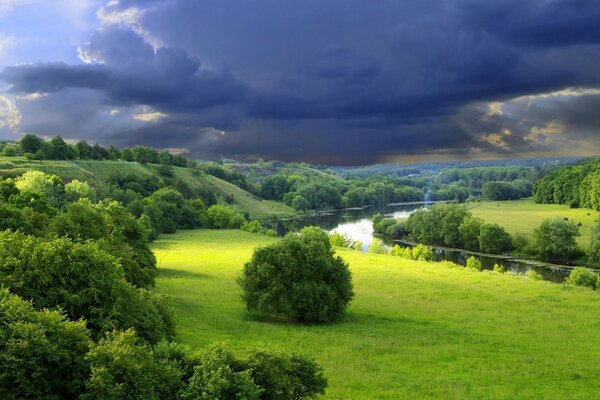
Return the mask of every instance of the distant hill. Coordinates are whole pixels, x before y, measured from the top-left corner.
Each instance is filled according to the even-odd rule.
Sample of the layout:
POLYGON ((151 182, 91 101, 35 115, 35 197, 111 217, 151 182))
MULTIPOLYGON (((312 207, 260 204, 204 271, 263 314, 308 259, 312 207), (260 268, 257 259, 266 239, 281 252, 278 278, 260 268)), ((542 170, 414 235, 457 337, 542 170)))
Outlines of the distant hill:
MULTIPOLYGON (((152 176, 161 179, 161 165, 155 164, 143 164, 136 162, 101 160, 46 160, 42 161, 34 160, 28 160, 24 157, 0 157, 0 177, 14 177, 30 170, 39 170, 46 173, 60 176, 63 180, 68 181, 75 179, 86 181, 97 188, 108 181, 113 175, 133 175, 141 178, 152 176)), ((185 182, 192 189, 207 193, 212 193, 219 203, 228 203, 239 212, 248 214, 252 219, 265 219, 273 217, 282 217, 296 214, 292 208, 280 202, 261 199, 233 184, 206 173, 198 169, 172 166, 173 177, 185 182)))

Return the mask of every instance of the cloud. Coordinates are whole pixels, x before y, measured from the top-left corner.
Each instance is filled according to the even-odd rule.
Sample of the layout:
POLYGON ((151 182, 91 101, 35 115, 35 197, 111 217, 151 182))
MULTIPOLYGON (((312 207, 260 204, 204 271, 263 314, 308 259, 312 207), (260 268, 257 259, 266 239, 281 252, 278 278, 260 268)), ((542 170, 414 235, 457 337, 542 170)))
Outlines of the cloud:
POLYGON ((469 157, 514 156, 600 151, 593 140, 600 125, 596 110, 600 88, 600 38, 597 27, 600 5, 588 0, 529 2, 502 0, 491 2, 465 0, 402 2, 365 2, 361 0, 309 0, 295 3, 267 0, 261 2, 206 0, 199 2, 143 0, 122 0, 105 3, 96 10, 98 27, 85 42, 77 44, 80 63, 42 62, 9 67, 0 73, 0 79, 9 84, 22 115, 21 127, 93 137, 105 143, 122 144, 144 143, 164 147, 188 149, 193 157, 250 159, 256 157, 352 164, 424 156, 453 157, 468 153, 469 157), (76 125, 86 112, 93 116, 76 125), (38 92, 47 95, 32 101, 38 92))
POLYGON ((0 95, 0 129, 4 128, 8 128, 12 132, 17 132, 18 130, 21 119, 21 115, 20 111, 13 102, 12 102, 5 96, 0 95))

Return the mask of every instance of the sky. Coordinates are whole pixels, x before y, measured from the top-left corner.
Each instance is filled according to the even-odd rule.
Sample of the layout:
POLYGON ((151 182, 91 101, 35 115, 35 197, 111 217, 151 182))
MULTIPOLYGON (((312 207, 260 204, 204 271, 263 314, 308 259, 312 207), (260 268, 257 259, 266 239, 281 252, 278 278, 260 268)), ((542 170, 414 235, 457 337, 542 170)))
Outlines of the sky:
POLYGON ((196 159, 278 160, 343 165, 364 165, 373 163, 600 155, 600 0, 221 0, 0 0, 0 140, 18 140, 25 132, 121 147, 141 144, 184 153, 196 159))

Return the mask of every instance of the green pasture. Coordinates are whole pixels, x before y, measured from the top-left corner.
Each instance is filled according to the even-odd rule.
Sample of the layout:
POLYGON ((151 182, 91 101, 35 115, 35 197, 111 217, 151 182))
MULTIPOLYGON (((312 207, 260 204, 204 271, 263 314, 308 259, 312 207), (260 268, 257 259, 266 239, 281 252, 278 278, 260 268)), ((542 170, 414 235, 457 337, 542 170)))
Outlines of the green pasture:
POLYGON ((196 230, 161 236, 153 245, 160 269, 156 289, 172 295, 177 325, 177 335, 182 342, 196 348, 212 342, 224 342, 242 357, 250 348, 275 347, 312 356, 324 367, 330 382, 326 399, 595 399, 600 388, 600 347, 597 342, 600 325, 600 293, 584 288, 564 287, 558 284, 490 272, 476 272, 440 264, 405 260, 387 255, 375 255, 337 248, 337 253, 348 261, 353 274, 356 295, 343 322, 331 325, 306 325, 249 314, 244 309, 235 279, 254 248, 278 240, 239 231, 196 230))
POLYGON ((485 222, 496 223, 502 226, 511 234, 520 233, 531 235, 534 229, 538 227, 544 219, 551 218, 566 218, 577 223, 581 223, 580 230, 581 235, 578 239, 579 244, 585 248, 589 246, 591 239, 591 235, 592 229, 598 219, 599 212, 589 209, 582 208, 574 209, 565 205, 547 204, 536 204, 530 199, 522 199, 524 200, 502 201, 491 201, 466 204, 473 216, 483 219, 485 222))

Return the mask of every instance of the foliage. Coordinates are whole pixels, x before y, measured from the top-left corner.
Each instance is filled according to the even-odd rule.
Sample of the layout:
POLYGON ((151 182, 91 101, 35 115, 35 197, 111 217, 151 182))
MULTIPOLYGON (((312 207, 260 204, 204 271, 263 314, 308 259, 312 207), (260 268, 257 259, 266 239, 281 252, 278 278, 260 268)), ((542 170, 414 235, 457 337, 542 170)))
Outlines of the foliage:
POLYGON ((503 274, 508 272, 508 269, 503 265, 495 263, 493 267, 493 271, 503 274))
POLYGON ((565 260, 579 255, 580 250, 575 239, 579 235, 579 227, 572 221, 566 221, 563 219, 556 218, 544 220, 540 226, 535 230, 533 236, 537 253, 542 259, 551 260, 565 260))
POLYGON ((346 263, 339 257, 335 257, 326 233, 317 227, 302 228, 299 235, 289 233, 280 241, 271 245, 257 249, 249 262, 244 265, 243 274, 237 279, 243 291, 242 297, 247 309, 274 314, 284 315, 305 322, 325 323, 339 320, 343 315, 345 309, 353 296, 351 276, 346 263))
POLYGON ((567 284, 575 286, 581 286, 596 289, 597 282, 599 277, 598 274, 587 268, 583 267, 577 267, 572 269, 566 281, 567 284))
POLYGON ((520 179, 511 182, 495 181, 490 181, 483 184, 482 193, 483 198, 489 200, 511 200, 523 198, 531 196, 533 187, 532 183, 524 179, 520 179))
POLYGON ((536 203, 545 203, 566 204, 575 207, 588 207, 596 210, 600 210, 600 157, 595 159, 574 165, 564 166, 553 171, 536 182, 533 193, 533 198, 536 203))
POLYGON ((512 241, 511 237, 500 225, 483 223, 480 228, 479 243, 479 248, 481 252, 495 254, 502 254, 512 250, 512 241))
POLYGON ((70 319, 76 320, 83 318, 87 321, 87 325, 96 335, 115 328, 134 328, 146 339, 155 343, 169 336, 168 324, 154 302, 157 301, 151 293, 134 288, 125 281, 123 271, 117 260, 93 242, 75 243, 65 238, 47 240, 16 233, 5 232, 0 234, 0 285, 6 286, 14 293, 26 299, 31 299, 37 308, 51 308, 60 307, 70 319))
POLYGON ((482 266, 480 261, 475 257, 474 256, 470 256, 466 261, 466 268, 480 271, 482 270, 482 266))
POLYGON ((207 210, 207 214, 209 221, 210 226, 217 229, 223 229, 232 228, 234 224, 234 220, 235 212, 231 207, 224 205, 216 204, 211 206, 207 210))
POLYGON ((123 332, 110 332, 93 347, 85 357, 91 368, 91 374, 89 379, 86 383, 86 393, 82 396, 82 400, 158 399, 176 399, 177 391, 182 387, 181 372, 161 360, 155 359, 150 348, 138 339, 134 331, 130 330, 123 332))
MULTIPOLYGON (((253 371, 248 370, 236 371, 239 363, 231 354, 227 352, 221 347, 213 346, 205 350, 199 355, 197 365, 194 366, 193 372, 188 385, 181 395, 181 400, 201 400, 224 399, 256 400, 260 399, 263 391, 254 381, 251 375, 253 371)), ((283 387, 286 388, 291 385, 289 383, 283 387)), ((267 395, 261 398, 269 398, 267 395)))
POLYGON ((9 400, 42 398, 49 399, 75 398, 78 393, 82 391, 88 370, 84 357, 90 345, 89 335, 83 321, 70 322, 59 311, 36 311, 31 304, 10 293, 5 289, 0 289, 0 398, 9 400))
POLYGON ((378 238, 373 238, 373 240, 369 248, 369 253, 378 254, 385 254, 387 251, 384 244, 382 240, 378 238))
POLYGON ((324 394, 327 382, 321 367, 313 361, 296 355, 288 355, 276 352, 259 351, 253 353, 247 363, 248 368, 255 383, 262 388, 261 398, 273 400, 290 400, 314 398, 320 394, 324 394))
POLYGON ((526 277, 533 280, 543 280, 543 276, 540 273, 533 269, 529 269, 525 274, 526 277))
POLYGON ((247 221, 243 223, 239 228, 243 231, 254 233, 258 233, 262 231, 262 226, 260 222, 260 221, 255 220, 253 221, 247 221))
POLYGON ((398 245, 394 245, 390 251, 390 255, 401 257, 412 260, 431 261, 435 259, 432 249, 422 244, 417 244, 414 248, 406 247, 401 247, 398 245))
POLYGON ((356 249, 360 250, 363 244, 358 241, 354 240, 349 236, 347 234, 338 232, 339 231, 335 231, 329 235, 329 240, 332 246, 338 247, 342 247, 356 249))
POLYGON ((465 249, 473 251, 478 251, 480 248, 480 242, 479 244, 481 229, 482 224, 483 226, 483 220, 476 218, 465 218, 458 228, 462 245, 465 249))

